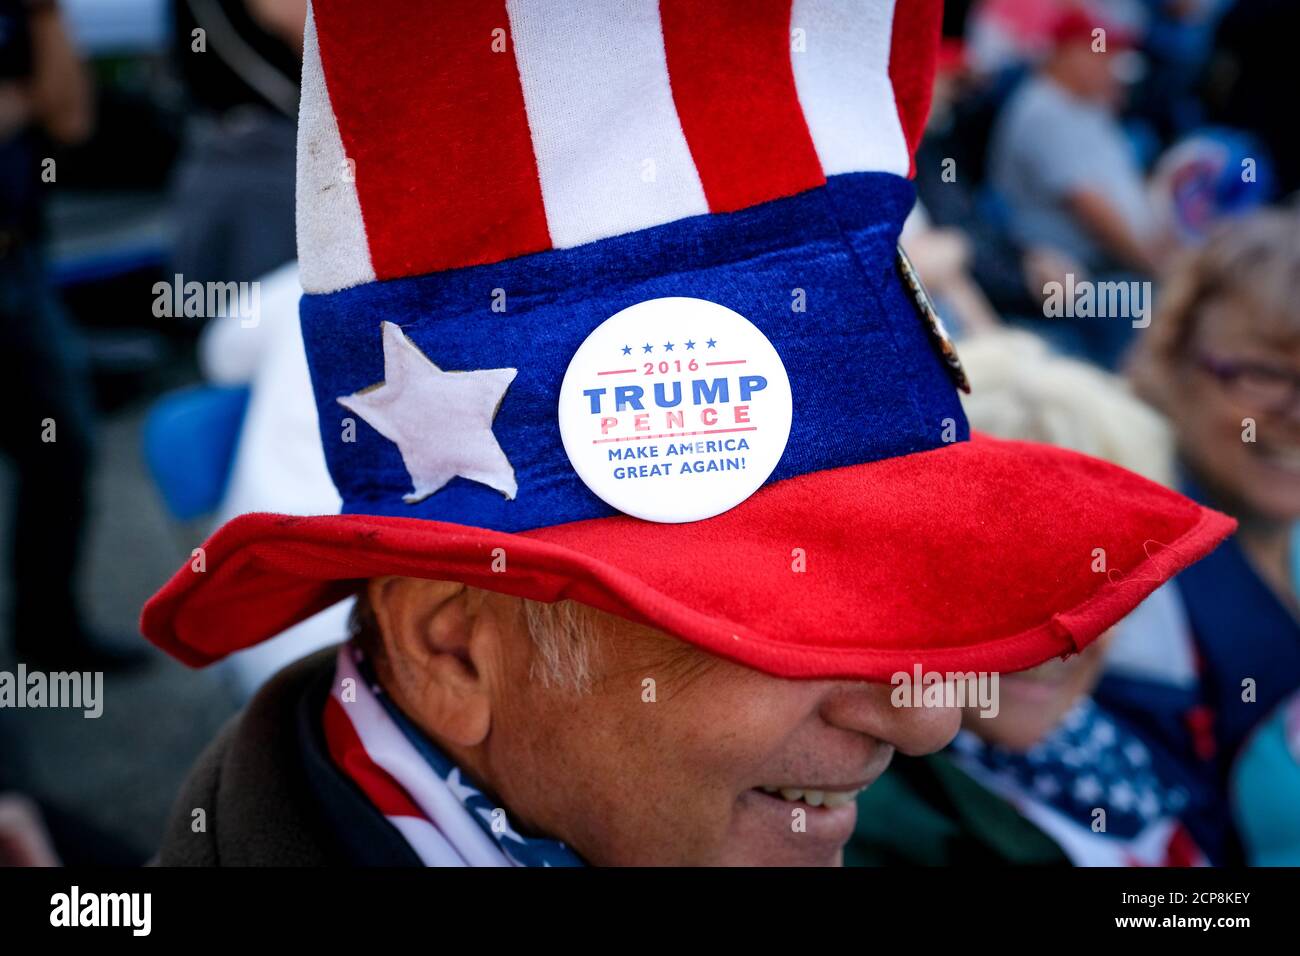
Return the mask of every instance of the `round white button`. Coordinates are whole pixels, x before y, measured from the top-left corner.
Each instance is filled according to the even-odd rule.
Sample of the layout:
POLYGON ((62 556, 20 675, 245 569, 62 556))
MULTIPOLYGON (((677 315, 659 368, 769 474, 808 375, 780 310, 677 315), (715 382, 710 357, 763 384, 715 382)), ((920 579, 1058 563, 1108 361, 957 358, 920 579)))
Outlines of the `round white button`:
POLYGON ((561 387, 558 412, 562 441, 573 467, 591 491, 617 510, 646 520, 677 523, 709 518, 735 506, 755 492, 771 474, 786 447, 792 418, 792 399, 788 377, 778 353, 761 331, 741 315, 716 303, 685 296, 647 300, 616 313, 592 331, 572 358, 561 387))

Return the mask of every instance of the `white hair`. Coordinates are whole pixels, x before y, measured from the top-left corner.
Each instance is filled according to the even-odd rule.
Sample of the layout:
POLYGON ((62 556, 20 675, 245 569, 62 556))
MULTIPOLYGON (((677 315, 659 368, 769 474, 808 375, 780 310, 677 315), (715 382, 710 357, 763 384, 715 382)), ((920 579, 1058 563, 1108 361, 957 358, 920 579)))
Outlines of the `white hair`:
POLYGON ((1169 487, 1174 481, 1174 440, 1166 420, 1156 411, 1136 397, 1122 378, 1076 360, 1056 354, 1037 336, 1021 331, 995 331, 974 336, 961 343, 961 357, 972 384, 972 393, 962 399, 971 427, 1000 438, 1041 442, 1078 451, 1114 463, 1169 487))
POLYGON ((530 666, 530 679, 540 679, 543 686, 568 688, 582 692, 589 690, 594 676, 594 659, 597 648, 598 632, 597 612, 591 608, 569 600, 547 603, 523 599, 521 603, 524 619, 537 653, 530 666))

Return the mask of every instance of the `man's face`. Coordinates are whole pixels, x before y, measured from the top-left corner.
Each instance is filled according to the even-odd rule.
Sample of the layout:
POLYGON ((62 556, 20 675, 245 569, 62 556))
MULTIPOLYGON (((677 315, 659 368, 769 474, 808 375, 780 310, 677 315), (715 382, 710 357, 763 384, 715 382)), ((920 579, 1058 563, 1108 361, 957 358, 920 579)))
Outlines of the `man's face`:
MULTIPOLYGON (((954 737, 960 720, 957 709, 897 709, 890 705, 890 686, 854 682, 781 680, 714 657, 650 629, 599 614, 598 674, 589 692, 547 687, 528 675, 532 641, 524 627, 503 628, 490 730, 474 754, 459 754, 502 803, 516 827, 564 840, 589 863, 602 865, 835 865, 856 821, 855 794, 882 774, 896 748, 911 755, 934 751, 954 737)), ((513 599, 492 597, 503 609, 513 599)))
POLYGON ((1051 733, 1075 704, 1094 689, 1101 676, 1106 650, 1114 633, 1109 631, 1080 652, 1064 659, 1054 659, 1029 670, 1000 676, 998 691, 998 710, 995 716, 982 716, 982 708, 966 707, 963 713, 963 725, 982 740, 1015 751, 1025 752, 1051 733))
POLYGON ((1125 52, 1117 49, 1094 50, 1090 40, 1080 39, 1064 44, 1057 52, 1058 68, 1068 76, 1071 86, 1077 94, 1102 106, 1117 109, 1122 105, 1125 90, 1119 76, 1120 53, 1125 52))

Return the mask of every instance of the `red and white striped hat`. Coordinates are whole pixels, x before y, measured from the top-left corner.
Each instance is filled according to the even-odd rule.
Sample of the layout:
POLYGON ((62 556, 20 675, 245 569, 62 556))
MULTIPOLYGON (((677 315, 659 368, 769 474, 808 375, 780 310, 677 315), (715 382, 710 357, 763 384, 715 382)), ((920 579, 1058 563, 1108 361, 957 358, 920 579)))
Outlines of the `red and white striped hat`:
POLYGON ((507 0, 441 0, 437 4, 317 1, 306 30, 299 145, 299 256, 306 292, 330 292, 368 282, 484 264, 554 248, 562 249, 707 213, 732 212, 817 187, 836 174, 879 171, 907 177, 927 113, 942 3, 926 0, 744 0, 700 3, 696 0, 507 0))
POLYGON ((199 665, 262 640, 351 593, 363 579, 388 574, 452 580, 543 601, 569 598, 670 632, 711 652, 779 676, 884 679, 901 670, 1021 669, 1081 648, 1231 531, 1231 520, 1114 466, 1058 449, 971 435, 957 396, 955 357, 912 273, 899 262, 896 240, 913 201, 912 154, 925 120, 940 31, 939 0, 383 0, 316 0, 306 31, 297 182, 303 328, 326 460, 344 503, 341 516, 242 515, 211 537, 202 572, 187 565, 144 608, 143 632, 182 660, 199 665))

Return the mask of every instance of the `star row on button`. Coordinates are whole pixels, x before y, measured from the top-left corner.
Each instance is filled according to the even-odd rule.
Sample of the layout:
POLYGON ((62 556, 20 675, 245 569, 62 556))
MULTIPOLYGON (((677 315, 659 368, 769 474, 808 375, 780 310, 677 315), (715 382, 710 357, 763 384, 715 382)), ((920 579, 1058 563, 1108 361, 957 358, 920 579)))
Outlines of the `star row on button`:
MULTIPOLYGON (((673 352, 676 343, 670 342, 666 342, 662 347, 665 352, 673 352)), ((686 340, 683 344, 686 350, 694 350, 697 343, 691 340, 686 340)), ((652 344, 647 343, 642 346, 642 351, 647 354, 652 353, 654 348, 652 344)), ((627 355, 631 354, 633 350, 629 344, 622 347, 622 354, 627 355)), ((705 343, 706 347, 711 349, 716 347, 716 340, 708 339, 705 343)))

